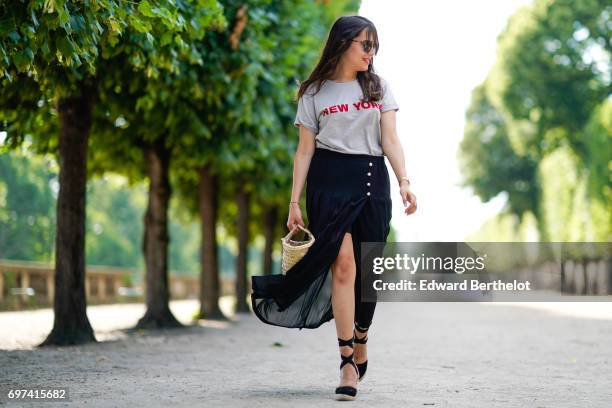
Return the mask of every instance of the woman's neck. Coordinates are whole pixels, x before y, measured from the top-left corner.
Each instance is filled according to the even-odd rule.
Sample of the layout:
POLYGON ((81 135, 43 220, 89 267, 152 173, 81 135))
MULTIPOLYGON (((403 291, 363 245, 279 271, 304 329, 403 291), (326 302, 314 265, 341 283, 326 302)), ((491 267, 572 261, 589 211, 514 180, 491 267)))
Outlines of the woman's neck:
POLYGON ((357 71, 350 69, 344 68, 340 63, 336 69, 335 73, 330 79, 336 82, 349 82, 353 81, 357 79, 357 71))

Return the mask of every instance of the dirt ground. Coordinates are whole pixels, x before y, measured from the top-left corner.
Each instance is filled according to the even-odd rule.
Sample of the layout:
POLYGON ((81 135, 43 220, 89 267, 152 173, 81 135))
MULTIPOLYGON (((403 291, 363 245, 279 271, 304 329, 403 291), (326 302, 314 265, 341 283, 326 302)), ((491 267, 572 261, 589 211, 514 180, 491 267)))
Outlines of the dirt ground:
MULTIPOLYGON (((62 348, 34 349, 52 327, 52 310, 0 313, 0 389, 6 391, 10 387, 67 387, 71 402, 0 402, 9 406, 147 407, 284 407, 337 406, 332 394, 338 382, 339 362, 334 320, 315 330, 286 329, 263 324, 252 315, 242 314, 227 322, 203 321, 184 329, 149 332, 129 332, 123 329, 133 326, 145 310, 141 304, 88 307, 88 314, 100 343, 62 348)), ((612 407, 612 302, 572 303, 379 303, 370 332, 368 376, 359 385, 356 406, 381 407, 547 407, 612 407)), ((185 325, 198 306, 196 301, 174 301, 170 308, 185 325)), ((231 302, 224 298, 221 307, 227 314, 231 314, 231 302)))

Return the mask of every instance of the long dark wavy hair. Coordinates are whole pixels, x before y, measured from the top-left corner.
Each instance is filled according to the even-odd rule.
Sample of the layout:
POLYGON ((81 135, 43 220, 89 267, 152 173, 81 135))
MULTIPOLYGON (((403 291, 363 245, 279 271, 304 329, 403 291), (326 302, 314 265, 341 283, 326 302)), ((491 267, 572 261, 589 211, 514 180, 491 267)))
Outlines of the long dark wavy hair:
MULTIPOLYGON (((296 100, 302 96, 311 84, 316 84, 316 91, 313 93, 318 93, 324 80, 331 78, 335 71, 342 54, 352 45, 352 40, 359 35, 361 31, 365 29, 367 34, 367 38, 374 42, 375 53, 378 53, 379 45, 377 31, 373 23, 365 17, 353 15, 355 16, 342 16, 335 21, 330 31, 320 59, 318 63, 308 78, 300 84, 296 100)), ((358 71, 357 78, 363 93, 363 101, 368 102, 380 100, 382 97, 382 91, 381 80, 374 71, 373 60, 369 64, 367 71, 358 71)))

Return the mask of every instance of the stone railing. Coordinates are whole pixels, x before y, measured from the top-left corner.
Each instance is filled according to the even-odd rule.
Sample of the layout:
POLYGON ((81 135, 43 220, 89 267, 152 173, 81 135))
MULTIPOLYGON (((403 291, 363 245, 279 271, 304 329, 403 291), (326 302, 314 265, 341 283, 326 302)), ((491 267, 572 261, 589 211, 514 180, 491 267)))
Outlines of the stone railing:
MULTIPOLYGON (((23 261, 0 260, 0 304, 16 306, 34 301, 39 306, 47 306, 52 305, 55 288, 54 273, 54 266, 46 263, 23 261)), ((143 299, 144 282, 130 285, 131 278, 137 271, 137 269, 96 266, 86 266, 85 289, 88 304, 107 303, 132 299, 136 301, 143 299)), ((170 293, 171 299, 199 298, 200 279, 196 276, 188 276, 170 273, 169 277, 170 293)), ((234 294, 234 280, 221 277, 221 295, 234 294)), ((140 276, 144 275, 141 271, 140 276)))

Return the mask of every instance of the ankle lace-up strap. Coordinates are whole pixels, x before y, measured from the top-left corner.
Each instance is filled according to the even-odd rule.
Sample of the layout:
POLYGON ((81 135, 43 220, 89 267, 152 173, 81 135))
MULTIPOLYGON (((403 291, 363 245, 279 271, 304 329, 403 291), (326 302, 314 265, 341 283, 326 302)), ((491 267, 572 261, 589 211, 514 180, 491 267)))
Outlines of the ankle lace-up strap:
POLYGON ((346 339, 347 340, 339 338, 338 337, 338 342, 339 346, 348 346, 352 348, 353 348, 353 342, 354 338, 346 339))
MULTIPOLYGON (((368 339, 367 337, 367 333, 363 338, 356 338, 358 337, 354 336, 354 343, 362 344, 366 344, 368 339)), ((366 333, 369 329, 369 327, 363 327, 359 326, 355 321, 355 330, 361 333, 366 333)))
MULTIPOLYGON (((352 351, 351 354, 347 356, 343 356, 341 352, 340 356, 342 360, 340 365, 340 369, 342 369, 344 365, 348 364, 352 364, 358 372, 359 372, 358 368, 353 360, 354 354, 352 351)), ((338 342, 339 346, 347 346, 351 347, 352 350, 353 347, 353 342, 354 338, 346 339, 347 340, 339 338, 338 337, 338 342)))
POLYGON ((343 366, 347 364, 351 364, 355 365, 353 358, 354 354, 355 353, 351 353, 349 356, 345 356, 341 354, 340 356, 342 360, 341 365, 340 363, 340 368, 341 370, 343 366))
POLYGON ((369 330, 369 325, 368 327, 364 327, 360 326, 356 321, 354 324, 355 325, 355 329, 360 332, 363 333, 369 330))

